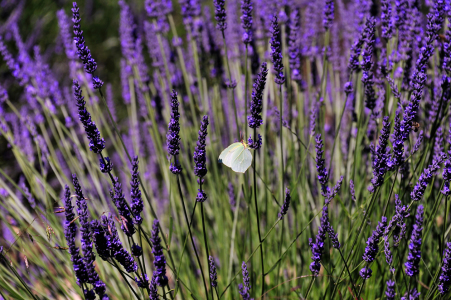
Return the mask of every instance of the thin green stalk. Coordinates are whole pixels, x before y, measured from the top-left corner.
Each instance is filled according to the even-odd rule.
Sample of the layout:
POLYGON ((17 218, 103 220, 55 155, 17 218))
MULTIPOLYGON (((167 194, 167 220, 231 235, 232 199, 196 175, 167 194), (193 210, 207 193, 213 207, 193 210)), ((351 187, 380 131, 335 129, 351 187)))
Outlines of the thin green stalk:
MULTIPOLYGON (((355 290, 355 284, 353 282, 352 277, 347 264, 342 253, 341 249, 339 247, 338 250, 340 254, 342 260, 348 273, 349 278, 351 283, 352 289, 355 295, 357 295, 356 291, 355 290)), ((359 299, 358 296, 357 299, 359 299)), ((338 282, 337 283, 338 285, 338 282)))
MULTIPOLYGON (((350 251, 346 260, 346 264, 348 263, 350 259, 353 254, 353 250, 363 230, 362 229, 363 225, 366 224, 366 219, 370 214, 370 209, 378 194, 380 189, 380 187, 378 187, 376 191, 373 194, 369 204, 367 207, 367 212, 364 216, 359 226, 357 236, 355 237, 351 247, 350 251)), ((339 285, 339 281, 335 286, 332 294, 332 298, 330 299, 334 299, 334 297, 339 285)), ((345 267, 344 266, 340 272, 339 279, 342 275, 344 271, 345 267)))
MULTIPOLYGON (((245 47, 245 91, 244 89, 245 97, 245 138, 246 140, 248 136, 247 133, 248 135, 247 129, 248 131, 248 123, 247 119, 248 111, 248 45, 246 42, 245 47)), ((254 136, 254 139, 256 139, 256 136, 254 136)))
POLYGON ((389 197, 387 198, 383 214, 383 216, 386 216, 386 214, 390 200, 392 194, 396 181, 399 168, 396 168, 395 177, 394 177, 392 185, 390 191, 389 197))
POLYGON ((203 281, 205 292, 205 296, 208 300, 208 291, 203 271, 199 256, 196 248, 195 245, 190 226, 190 222, 189 222, 185 206, 185 203, 182 190, 181 188, 180 179, 180 175, 177 175, 177 182, 179 193, 180 198, 181 198, 184 215, 186 223, 188 227, 189 234, 191 241, 195 254, 200 270, 200 271, 203 281))
MULTIPOLYGON (((253 173, 254 185, 253 183, 254 189, 254 200, 256 212, 257 223, 258 235, 260 244, 261 264, 261 276, 262 282, 261 295, 265 294, 264 293, 264 288, 265 284, 264 277, 264 263, 263 248, 261 234, 258 204, 257 197, 256 176, 256 171, 255 162, 256 160, 254 156, 253 163, 253 173)), ((256 128, 254 128, 254 139, 256 139, 256 128)))
POLYGON ((306 294, 305 299, 308 299, 308 297, 311 291, 311 289, 316 278, 316 276, 313 276, 311 280, 306 294))
MULTIPOLYGON (((233 86, 232 84, 232 80, 229 62, 227 50, 227 46, 226 42, 225 35, 224 31, 222 31, 223 42, 224 46, 225 59, 227 67, 228 76, 229 78, 229 86, 233 86)), ((239 124, 237 115, 237 111, 234 94, 234 88, 231 88, 231 92, 232 96, 231 98, 234 111, 235 120, 237 129, 238 134, 239 132, 239 124)))
MULTIPOLYGON (((446 226, 448 211, 448 197, 450 196, 446 196, 445 201, 445 213, 443 225, 443 233, 442 235, 443 245, 442 249, 444 250, 446 246, 445 238, 446 234, 446 226)), ((441 251, 441 257, 443 260, 443 252, 445 251, 441 251)))
MULTIPOLYGON (((204 240, 205 247, 206 253, 207 266, 208 266, 209 273, 211 273, 209 261, 209 253, 207 239, 206 230, 205 228, 204 211, 203 203, 200 204, 201 208, 202 224, 204 240)), ((214 295, 213 290, 211 283, 211 278, 209 275, 210 288, 211 294, 211 298, 212 300, 214 299, 214 295)), ((200 190, 201 188, 201 182, 200 184, 200 190)))
POLYGON ((135 296, 137 299, 141 299, 140 298, 128 281, 123 272, 117 264, 115 260, 116 259, 112 259, 112 261, 115 267, 119 272, 129 287, 129 288, 135 296))

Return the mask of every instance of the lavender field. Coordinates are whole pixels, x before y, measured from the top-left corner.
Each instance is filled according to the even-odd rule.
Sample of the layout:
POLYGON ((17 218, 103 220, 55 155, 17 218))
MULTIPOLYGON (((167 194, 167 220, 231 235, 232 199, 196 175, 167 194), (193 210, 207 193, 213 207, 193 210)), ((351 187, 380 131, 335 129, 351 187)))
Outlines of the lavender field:
POLYGON ((451 299, 451 255, 449 199, 451 192, 451 0, 276 0, 146 0, 22 1, 0 0, 0 299, 182 299, 354 299, 451 299))

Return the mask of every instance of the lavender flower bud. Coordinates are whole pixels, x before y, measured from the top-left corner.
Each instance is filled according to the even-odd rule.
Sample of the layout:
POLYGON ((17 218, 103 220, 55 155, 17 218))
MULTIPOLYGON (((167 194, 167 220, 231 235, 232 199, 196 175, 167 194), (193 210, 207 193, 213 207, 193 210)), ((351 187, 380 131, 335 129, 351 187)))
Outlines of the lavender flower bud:
POLYGON ((275 73, 275 83, 281 85, 285 82, 285 78, 283 72, 282 54, 281 43, 281 39, 280 32, 277 20, 277 16, 274 16, 272 23, 272 36, 270 41, 271 49, 271 55, 275 73))
POLYGON ((414 223, 409 246, 409 253, 407 258, 407 262, 405 264, 406 270, 406 274, 411 277, 417 275, 419 272, 419 264, 421 257, 421 244, 422 240, 423 220, 424 209, 422 205, 418 205, 417 212, 415 218, 415 223, 414 223))
POLYGON ((200 127, 198 139, 197 144, 195 148, 194 155, 194 162, 195 164, 194 169, 194 173, 197 177, 202 178, 207 174, 206 159, 206 146, 207 128, 209 124, 207 115, 204 115, 200 127))
MULTIPOLYGON (((387 225, 387 218, 383 216, 381 222, 379 222, 376 228, 368 239, 366 243, 367 245, 364 253, 362 259, 368 263, 374 262, 375 257, 378 252, 379 248, 379 241, 383 234, 387 225)), ((369 267, 364 267, 360 272, 361 277, 364 279, 370 279, 372 272, 369 267)))
POLYGON ((82 92, 78 81, 74 80, 73 83, 73 87, 74 97, 76 101, 76 105, 78 109, 78 114, 79 118, 85 129, 87 135, 90 142, 89 144, 90 150, 97 154, 99 154, 105 147, 105 142, 103 138, 101 138, 100 133, 95 123, 91 119, 91 115, 87 111, 85 107, 86 102, 84 101, 84 97, 82 96, 82 92))
POLYGON ((115 205, 118 210, 120 216, 121 222, 121 227, 124 232, 127 236, 131 236, 135 233, 135 229, 133 225, 133 220, 126 202, 126 200, 122 191, 122 186, 117 177, 114 180, 114 189, 113 200, 115 205))
POLYGON ((154 273, 151 280, 150 284, 149 297, 150 300, 159 300, 159 296, 157 288, 157 278, 155 274, 156 273, 154 273))
POLYGON ((209 260, 210 272, 211 285, 212 287, 216 287, 217 285, 217 274, 216 269, 215 262, 212 256, 209 256, 209 260))
POLYGON ((372 152, 373 160, 372 164, 373 168, 373 179, 371 180, 372 186, 369 187, 369 190, 372 194, 376 188, 382 185, 384 181, 384 176, 388 169, 387 163, 389 159, 389 153, 387 150, 388 142, 390 131, 390 126, 389 117, 385 116, 383 120, 383 127, 381 130, 379 138, 379 144, 376 148, 372 147, 372 152))
POLYGON ((286 193, 284 202, 278 215, 278 217, 281 221, 286 214, 288 210, 290 204, 291 198, 290 191, 287 187, 286 189, 286 193))
POLYGON ((75 221, 75 215, 73 210, 74 208, 71 201, 71 195, 69 187, 66 184, 64 193, 65 209, 65 225, 64 232, 66 239, 68 247, 68 251, 70 255, 76 278, 77 278, 77 284, 81 286, 84 283, 88 282, 89 278, 81 256, 80 255, 79 248, 76 246, 75 241, 77 233, 77 227, 75 221))
POLYGON ((323 157, 323 142, 321 138, 321 134, 316 135, 316 167, 318 174, 318 179, 321 185, 321 194, 325 197, 329 194, 330 190, 331 189, 327 186, 328 178, 328 173, 325 166, 325 161, 323 157))
POLYGON ((449 289, 451 282, 451 242, 448 242, 444 251, 443 261, 440 274, 438 288, 440 294, 445 295, 449 290, 449 289))
POLYGON ((253 21, 252 14, 253 8, 251 0, 242 0, 241 3, 241 8, 242 16, 240 17, 241 21, 242 27, 245 31, 243 34, 243 38, 242 39, 245 44, 250 44, 252 41, 252 29, 253 21))
POLYGON ((139 176, 138 165, 139 163, 137 155, 132 160, 132 171, 130 184, 131 186, 130 196, 132 201, 131 206, 131 210, 133 214, 134 219, 134 223, 138 225, 142 224, 143 218, 142 220, 141 214, 144 208, 141 192, 139 188, 140 183, 139 176))
MULTIPOLYGON (((388 40, 392 38, 393 32, 393 26, 391 18, 392 18, 392 14, 391 1, 385 0, 381 0, 381 13, 382 33, 382 37, 388 40)), ((388 281, 387 284, 388 286, 388 281)))
POLYGON ((151 235, 151 242, 153 246, 152 249, 152 253, 154 256, 154 264, 156 269, 154 272, 155 282, 158 286, 163 287, 168 284, 168 279, 166 276, 166 261, 163 253, 163 249, 161 245, 161 240, 159 236, 159 222, 156 218, 153 223, 151 235))
POLYGON ((100 169, 102 173, 109 173, 111 172, 113 167, 113 163, 111 162, 109 157, 104 157, 104 159, 100 158, 99 161, 100 165, 100 169))
POLYGON ((248 143, 249 148, 256 150, 260 149, 262 145, 262 137, 259 133, 258 135, 258 139, 255 141, 253 140, 251 136, 249 136, 248 143))
POLYGON ((96 70, 97 66, 96 62, 92 57, 89 48, 86 46, 80 24, 81 19, 79 13, 79 9, 77 3, 73 1, 73 9, 72 7, 73 16, 72 20, 74 24, 73 27, 73 32, 75 36, 74 38, 76 45, 77 49, 77 53, 79 57, 79 59, 83 62, 85 71, 91 74, 96 70))
POLYGON ((225 0, 214 0, 213 3, 214 3, 215 11, 215 18, 217 22, 217 24, 216 28, 221 31, 223 31, 227 29, 227 25, 226 20, 227 19, 225 7, 225 0))
POLYGON ((334 17, 334 1, 332 0, 326 0, 325 3, 324 12, 323 10, 324 15, 323 20, 323 25, 325 30, 329 30, 329 29, 332 25, 332 24, 334 17))
POLYGON ((438 160, 433 160, 432 164, 427 167, 429 168, 424 169, 423 173, 420 176, 412 192, 411 193, 411 199, 415 201, 417 201, 421 200, 423 196, 426 189, 427 185, 431 182, 433 175, 440 167, 441 162, 443 161, 443 157, 439 157, 438 160))
POLYGON ((250 128, 258 128, 262 125, 263 121, 261 115, 263 107, 263 94, 266 83, 266 79, 267 77, 268 71, 266 62, 263 62, 261 66, 260 73, 258 74, 253 86, 252 94, 250 104, 250 116, 247 116, 250 128))
POLYGON ((395 282, 391 280, 386 281, 387 289, 385 293, 386 297, 387 300, 394 300, 396 295, 395 288, 395 282))

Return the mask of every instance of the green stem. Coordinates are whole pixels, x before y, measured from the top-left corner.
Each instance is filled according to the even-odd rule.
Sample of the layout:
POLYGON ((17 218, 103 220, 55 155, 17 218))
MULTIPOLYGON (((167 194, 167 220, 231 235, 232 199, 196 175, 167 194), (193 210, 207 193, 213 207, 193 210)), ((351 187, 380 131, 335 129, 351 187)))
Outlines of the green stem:
MULTIPOLYGON (((261 272, 262 282, 261 295, 265 294, 264 293, 264 287, 265 283, 264 278, 264 263, 263 248, 261 234, 260 226, 259 213, 257 197, 256 178, 256 171, 255 162, 256 158, 254 156, 253 163, 253 173, 254 185, 253 183, 254 189, 254 200, 256 212, 257 223, 258 235, 260 244, 261 264, 261 272)), ((256 139, 256 128, 254 128, 254 139, 256 139)))
MULTIPOLYGON (((227 45, 226 43, 225 34, 223 30, 222 33, 223 41, 224 45, 224 49, 225 57, 227 68, 229 80, 229 86, 232 86, 232 79, 231 74, 230 67, 227 50, 227 45)), ((239 124, 237 115, 237 111, 234 94, 234 88, 231 88, 232 97, 231 98, 234 111, 235 120, 237 129, 238 134, 239 132, 239 124)))
POLYGON ((189 222, 185 206, 185 203, 182 190, 181 187, 180 181, 180 177, 181 176, 177 175, 177 182, 179 193, 182 203, 186 224, 188 227, 189 234, 191 241, 195 254, 200 270, 200 271, 203 281, 205 292, 205 296, 208 300, 208 291, 203 271, 199 256, 196 248, 195 245, 190 226, 190 222, 189 222))
MULTIPOLYGON (((203 203, 200 204, 201 208, 202 224, 203 230, 204 242, 206 251, 207 267, 208 265, 209 274, 211 273, 209 261, 209 253, 207 239, 206 231, 205 227, 204 214, 204 207, 203 203)), ((214 298, 213 288, 210 288, 211 293, 211 299, 213 300, 214 298)), ((211 287, 211 277, 209 276, 210 287, 211 287)), ((201 182, 200 184, 200 190, 201 188, 201 182)))

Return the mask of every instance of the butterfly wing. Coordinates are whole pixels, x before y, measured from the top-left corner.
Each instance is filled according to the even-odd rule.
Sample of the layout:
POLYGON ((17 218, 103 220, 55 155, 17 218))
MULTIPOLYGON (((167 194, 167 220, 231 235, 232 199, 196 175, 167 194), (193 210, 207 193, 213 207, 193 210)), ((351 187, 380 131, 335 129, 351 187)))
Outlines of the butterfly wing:
POLYGON ((232 159, 237 153, 242 152, 239 150, 244 149, 244 148, 243 144, 239 142, 232 144, 224 150, 221 153, 219 157, 218 161, 229 167, 231 167, 232 159))
POLYGON ((244 173, 250 166, 252 162, 252 155, 249 149, 243 147, 243 151, 241 151, 235 155, 234 159, 231 166, 232 170, 238 173, 244 173))

